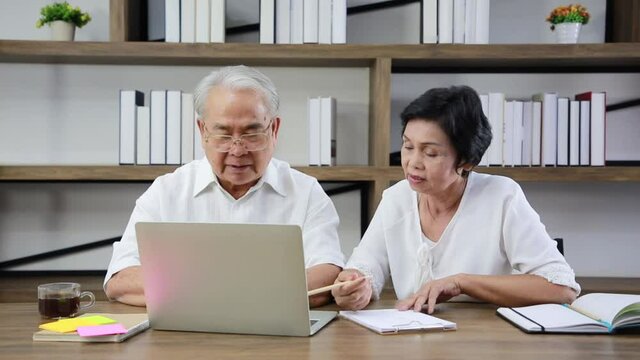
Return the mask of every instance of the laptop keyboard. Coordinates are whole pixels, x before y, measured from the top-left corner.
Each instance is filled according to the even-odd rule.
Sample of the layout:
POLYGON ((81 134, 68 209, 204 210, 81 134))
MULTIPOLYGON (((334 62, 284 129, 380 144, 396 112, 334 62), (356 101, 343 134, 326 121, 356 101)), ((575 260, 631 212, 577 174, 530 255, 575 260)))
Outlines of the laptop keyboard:
POLYGON ((312 326, 320 320, 310 320, 310 326, 312 326))

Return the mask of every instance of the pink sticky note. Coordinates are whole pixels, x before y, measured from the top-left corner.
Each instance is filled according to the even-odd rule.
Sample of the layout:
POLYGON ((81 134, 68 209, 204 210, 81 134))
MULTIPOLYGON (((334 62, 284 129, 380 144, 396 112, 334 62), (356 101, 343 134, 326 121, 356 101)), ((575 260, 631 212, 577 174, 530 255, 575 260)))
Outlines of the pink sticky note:
POLYGON ((127 329, 121 324, 107 324, 109 325, 85 326, 81 326, 77 328, 77 332, 80 336, 85 337, 98 336, 109 335, 122 334, 127 333, 127 329))

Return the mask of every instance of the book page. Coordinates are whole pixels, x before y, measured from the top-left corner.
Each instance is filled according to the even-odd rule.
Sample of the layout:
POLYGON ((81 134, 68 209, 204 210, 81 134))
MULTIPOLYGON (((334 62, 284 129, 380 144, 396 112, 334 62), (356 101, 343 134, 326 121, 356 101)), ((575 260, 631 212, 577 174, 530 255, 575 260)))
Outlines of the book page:
POLYGON ((634 303, 640 303, 640 295, 621 294, 601 293, 592 293, 580 297, 573 302, 572 306, 579 309, 587 312, 598 318, 611 324, 617 313, 625 307, 634 303))
POLYGON ((584 315, 570 309, 562 305, 556 304, 543 304, 537 305, 523 307, 511 308, 515 311, 538 323, 549 330, 573 327, 585 325, 593 325, 605 327, 602 324, 584 315))
POLYGON ((381 310, 340 311, 340 315, 361 325, 378 332, 390 332, 425 329, 456 329, 455 323, 437 318, 423 313, 411 311, 402 311, 394 309, 383 309, 381 310))

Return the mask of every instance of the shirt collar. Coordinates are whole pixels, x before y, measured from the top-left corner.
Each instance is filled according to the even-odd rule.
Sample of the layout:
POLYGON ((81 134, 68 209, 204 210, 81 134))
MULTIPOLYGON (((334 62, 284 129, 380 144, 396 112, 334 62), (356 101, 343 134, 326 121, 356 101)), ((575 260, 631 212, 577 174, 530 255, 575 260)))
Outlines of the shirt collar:
MULTIPOLYGON (((213 183, 219 185, 219 181, 206 157, 200 160, 197 168, 193 191, 193 196, 195 197, 213 183)), ((279 175, 278 170, 272 159, 269 163, 263 175, 260 179, 257 184, 253 186, 251 192, 261 188, 266 183, 275 191, 283 197, 287 195, 284 184, 279 175)))

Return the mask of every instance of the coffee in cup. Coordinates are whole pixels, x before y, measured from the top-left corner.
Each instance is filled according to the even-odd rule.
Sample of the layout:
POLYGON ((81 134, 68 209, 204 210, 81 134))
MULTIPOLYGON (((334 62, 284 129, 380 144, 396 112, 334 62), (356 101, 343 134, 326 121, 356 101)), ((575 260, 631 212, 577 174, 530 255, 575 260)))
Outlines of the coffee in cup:
POLYGON ((80 284, 67 282, 43 284, 38 286, 38 306, 41 316, 47 318, 57 318, 74 317, 80 310, 88 308, 94 305, 95 301, 95 295, 88 291, 81 292, 80 288, 80 284), (81 304, 79 300, 83 297, 88 297, 90 301, 86 304, 81 304))

